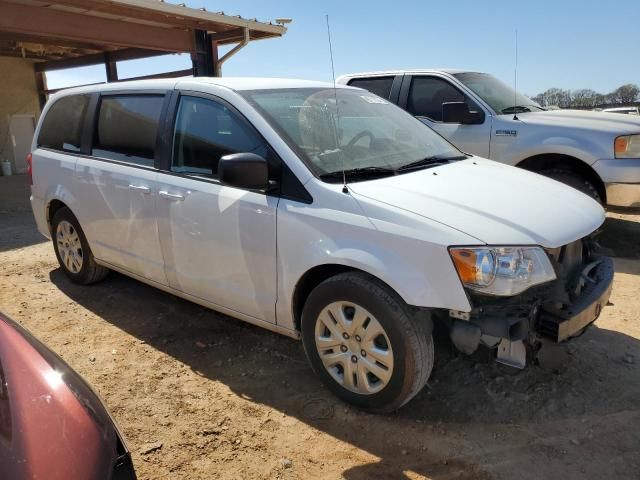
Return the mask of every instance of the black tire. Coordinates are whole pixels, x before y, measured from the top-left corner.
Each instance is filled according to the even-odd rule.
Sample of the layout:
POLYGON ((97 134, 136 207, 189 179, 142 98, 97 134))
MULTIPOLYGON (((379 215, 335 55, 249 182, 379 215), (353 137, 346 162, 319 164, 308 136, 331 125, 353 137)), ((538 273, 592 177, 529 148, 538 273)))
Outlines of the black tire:
POLYGON ((578 173, 562 168, 556 168, 554 169, 543 170, 538 173, 549 178, 551 178, 574 188, 592 198, 602 204, 602 200, 596 188, 593 184, 578 173))
POLYGON ((105 278, 109 272, 108 268, 98 265, 95 260, 83 231, 78 221, 69 208, 64 207, 55 212, 51 224, 52 239, 56 256, 61 267, 65 274, 75 283, 86 285, 98 282, 105 278), (58 235, 58 228, 62 222, 68 222, 77 234, 79 238, 81 249, 77 252, 81 259, 81 268, 76 272, 72 271, 65 263, 61 255, 57 239, 58 235))
POLYGON ((360 272, 347 272, 329 278, 316 287, 311 293, 305 303, 302 316, 302 336, 305 352, 315 373, 319 376, 332 392, 345 401, 371 411, 380 412, 390 412, 396 410, 413 398, 425 385, 431 373, 434 362, 434 347, 432 335, 432 322, 430 317, 422 314, 418 315, 395 293, 375 278, 360 272), (384 387, 375 393, 361 394, 345 388, 333 378, 323 364, 315 342, 316 323, 323 310, 333 302, 344 302, 356 304, 362 307, 372 315, 383 328, 392 349, 393 365, 390 378, 384 387))

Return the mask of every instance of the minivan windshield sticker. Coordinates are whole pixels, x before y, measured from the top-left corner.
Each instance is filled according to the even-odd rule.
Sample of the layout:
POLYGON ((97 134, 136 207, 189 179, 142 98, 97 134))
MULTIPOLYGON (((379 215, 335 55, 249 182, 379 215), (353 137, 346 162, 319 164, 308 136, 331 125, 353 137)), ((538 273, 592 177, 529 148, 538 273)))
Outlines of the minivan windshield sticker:
POLYGON ((496 130, 496 136, 517 136, 517 130, 496 130))
POLYGON ((366 102, 376 104, 387 104, 388 102, 380 97, 363 95, 360 97, 366 101, 366 102))

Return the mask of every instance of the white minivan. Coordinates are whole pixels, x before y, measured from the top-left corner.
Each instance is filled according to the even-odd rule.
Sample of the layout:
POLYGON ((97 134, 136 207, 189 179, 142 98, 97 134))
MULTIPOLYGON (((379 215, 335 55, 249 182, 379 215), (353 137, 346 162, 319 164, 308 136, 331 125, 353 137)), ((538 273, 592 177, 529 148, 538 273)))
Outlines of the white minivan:
POLYGON ((74 281, 89 285, 113 270, 231 316, 301 340, 312 367, 333 392, 345 400, 373 411, 391 411, 409 401, 427 383, 434 361, 432 330, 435 323, 447 331, 454 346, 469 355, 479 348, 494 349, 498 361, 521 368, 541 344, 562 342, 580 333, 595 320, 609 299, 613 275, 612 260, 600 254, 594 235, 604 221, 604 209, 593 199, 552 179, 463 153, 415 118, 384 99, 357 88, 298 80, 212 78, 144 81, 75 88, 51 97, 39 121, 30 157, 32 181, 31 202, 39 230, 51 238, 62 269, 74 281))

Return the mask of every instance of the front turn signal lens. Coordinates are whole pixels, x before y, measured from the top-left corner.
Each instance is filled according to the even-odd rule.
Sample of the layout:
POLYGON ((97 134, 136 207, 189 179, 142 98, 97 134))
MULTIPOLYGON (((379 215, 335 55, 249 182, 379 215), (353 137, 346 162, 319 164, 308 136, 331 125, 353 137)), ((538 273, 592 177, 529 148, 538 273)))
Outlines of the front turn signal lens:
POLYGON ((617 137, 614 142, 614 152, 616 158, 640 158, 640 135, 628 135, 617 137))
POLYGON ((487 250, 463 249, 455 249, 451 250, 451 255, 459 275, 463 283, 475 285, 487 285, 491 283, 494 275, 494 260, 492 252, 487 250))

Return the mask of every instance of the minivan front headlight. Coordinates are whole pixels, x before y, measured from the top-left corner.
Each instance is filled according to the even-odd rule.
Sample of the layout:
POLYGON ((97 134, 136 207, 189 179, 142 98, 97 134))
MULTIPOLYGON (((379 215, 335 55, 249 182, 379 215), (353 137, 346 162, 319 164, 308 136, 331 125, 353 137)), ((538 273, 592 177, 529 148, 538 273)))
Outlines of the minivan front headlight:
POLYGON ((614 150, 616 158, 640 158, 640 135, 628 135, 617 137, 614 142, 614 150))
POLYGON ((499 296, 510 296, 518 294, 533 286, 556 279, 555 272, 547 255, 541 247, 505 247, 500 247, 462 247, 450 248, 450 254, 459 276, 464 286, 483 294, 499 296))

